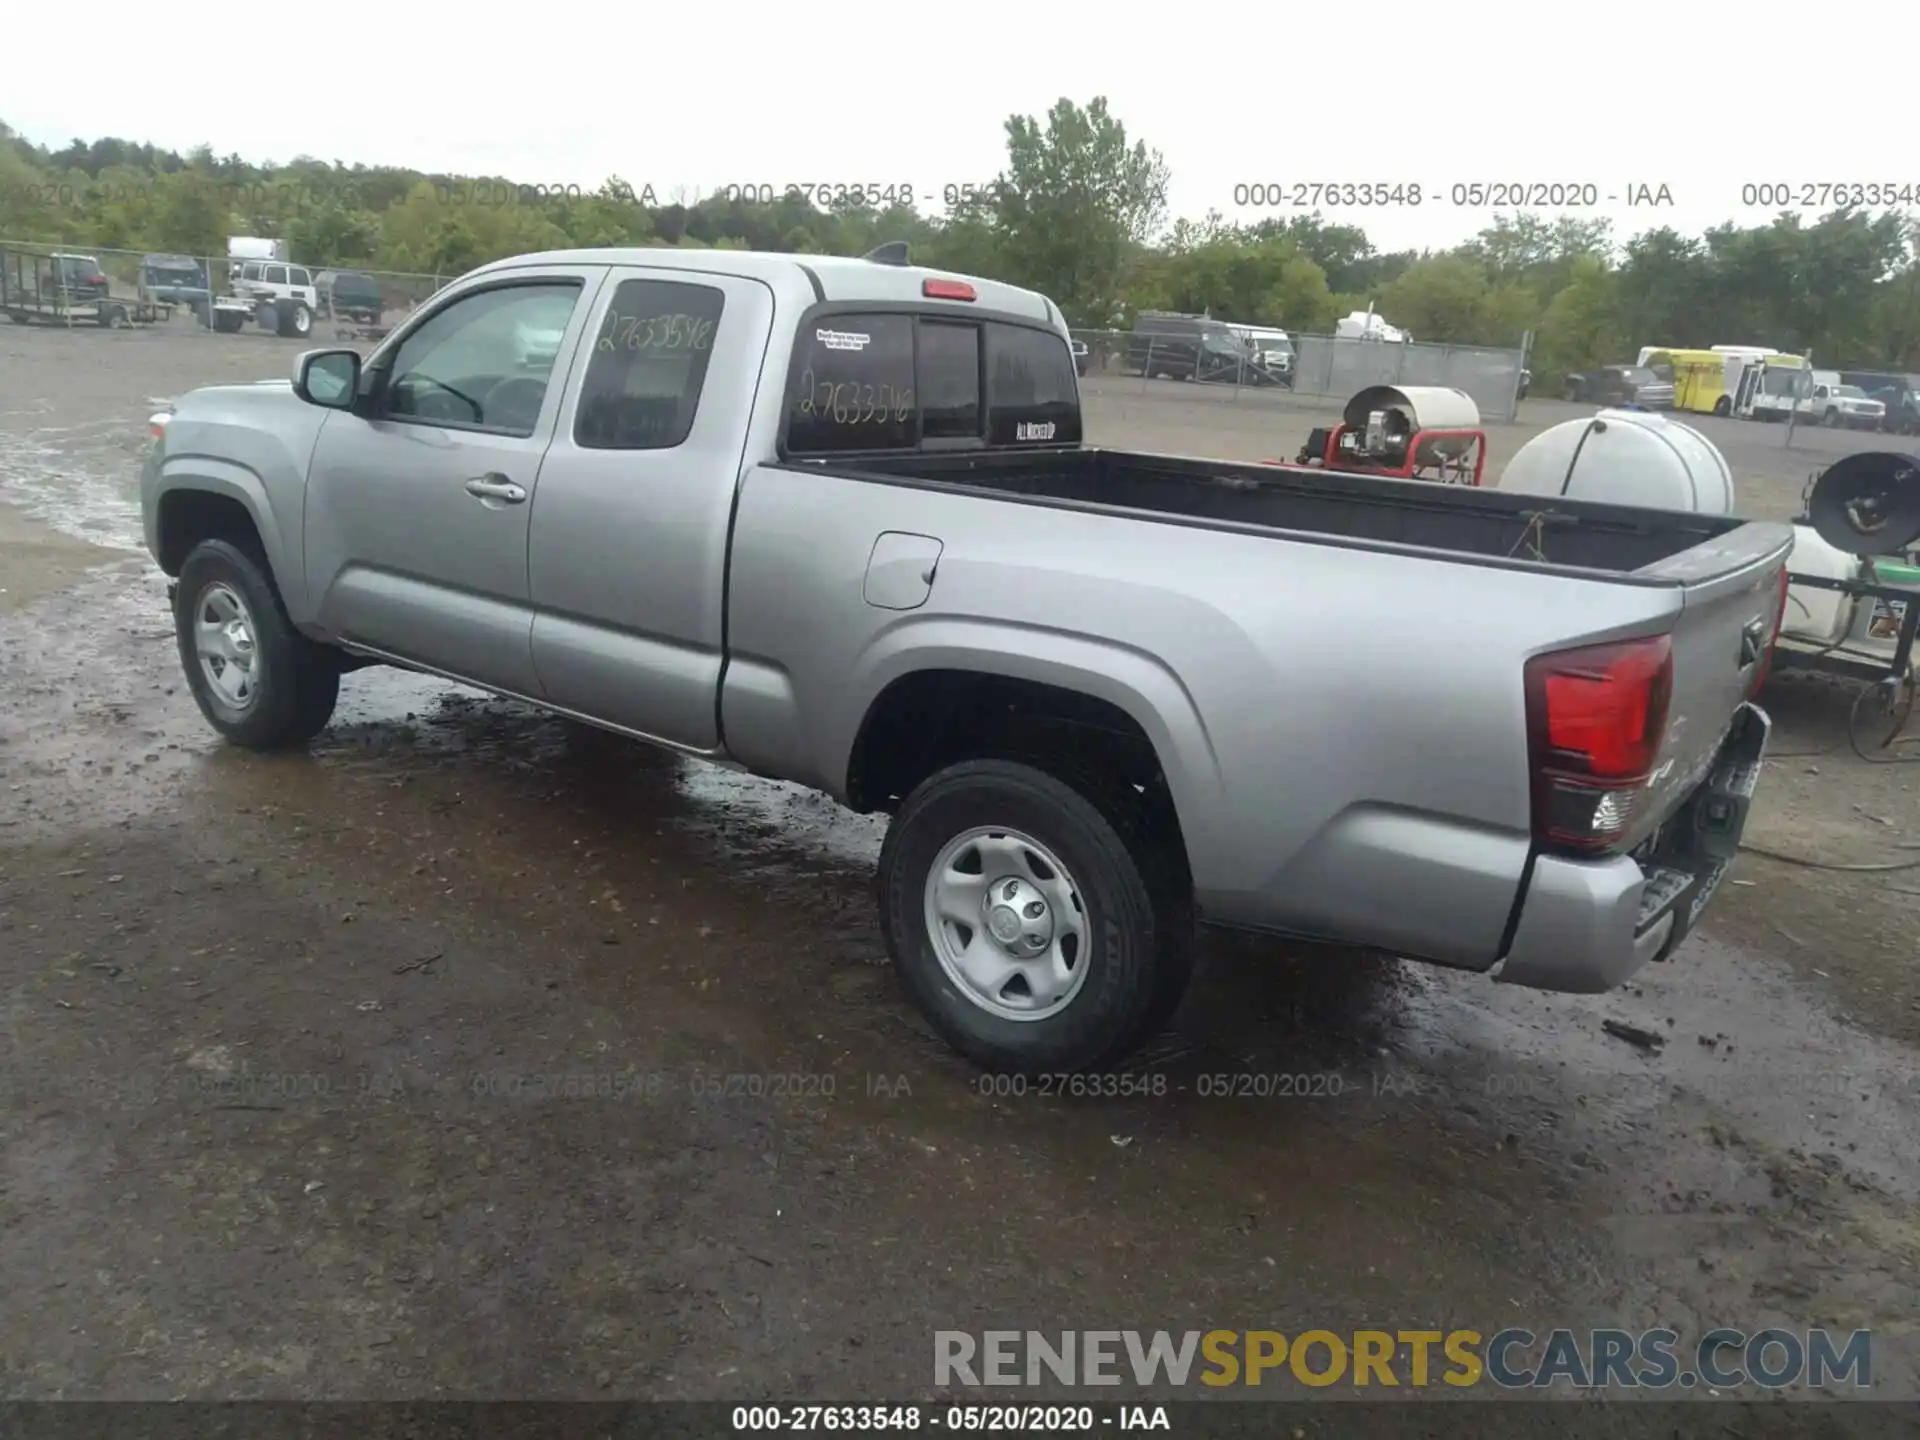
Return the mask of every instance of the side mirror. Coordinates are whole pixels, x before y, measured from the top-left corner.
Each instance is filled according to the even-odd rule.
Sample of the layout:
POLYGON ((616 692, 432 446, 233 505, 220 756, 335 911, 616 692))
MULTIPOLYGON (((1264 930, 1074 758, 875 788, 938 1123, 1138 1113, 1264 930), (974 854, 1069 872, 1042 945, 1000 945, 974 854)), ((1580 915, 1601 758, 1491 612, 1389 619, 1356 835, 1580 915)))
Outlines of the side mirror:
POLYGON ((357 351, 346 349, 309 351, 302 354, 296 363, 293 383, 295 392, 303 401, 325 408, 351 410, 359 389, 362 361, 357 351))

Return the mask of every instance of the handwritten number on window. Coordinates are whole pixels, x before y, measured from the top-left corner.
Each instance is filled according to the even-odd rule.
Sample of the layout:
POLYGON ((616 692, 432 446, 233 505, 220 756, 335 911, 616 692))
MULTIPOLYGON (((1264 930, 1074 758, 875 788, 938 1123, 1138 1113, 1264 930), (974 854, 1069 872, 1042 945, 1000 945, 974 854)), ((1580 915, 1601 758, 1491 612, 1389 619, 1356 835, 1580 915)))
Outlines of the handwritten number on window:
POLYGON ((601 353, 632 352, 701 352, 710 348, 716 321, 679 313, 653 316, 625 316, 610 310, 595 348, 601 353))
POLYGON ((912 412, 915 403, 913 389, 856 381, 833 382, 817 379, 810 366, 802 374, 796 400, 798 415, 817 419, 829 419, 836 424, 856 426, 870 424, 882 426, 904 422, 912 412))

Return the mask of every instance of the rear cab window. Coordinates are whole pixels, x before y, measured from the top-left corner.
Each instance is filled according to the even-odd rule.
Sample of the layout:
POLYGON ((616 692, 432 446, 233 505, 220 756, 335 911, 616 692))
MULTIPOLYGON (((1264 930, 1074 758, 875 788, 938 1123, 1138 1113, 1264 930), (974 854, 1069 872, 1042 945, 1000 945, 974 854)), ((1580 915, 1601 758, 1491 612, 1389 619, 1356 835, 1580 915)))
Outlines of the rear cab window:
POLYGON ((635 450, 672 449, 685 442, 693 426, 725 300, 723 291, 704 284, 648 279, 622 280, 607 308, 590 351, 575 417, 574 440, 581 448, 635 450))
POLYGON ((858 311, 821 314, 803 328, 792 364, 786 418, 786 452, 795 456, 1079 444, 1082 437, 1076 366, 1066 338, 1046 327, 954 312, 858 311))

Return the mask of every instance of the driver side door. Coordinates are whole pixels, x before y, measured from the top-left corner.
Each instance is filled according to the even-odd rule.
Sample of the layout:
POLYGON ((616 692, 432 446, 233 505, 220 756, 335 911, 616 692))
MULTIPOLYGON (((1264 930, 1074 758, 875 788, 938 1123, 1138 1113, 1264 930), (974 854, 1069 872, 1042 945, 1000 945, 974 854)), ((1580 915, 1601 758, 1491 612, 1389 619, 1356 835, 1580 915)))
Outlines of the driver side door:
POLYGON ((582 325, 606 267, 545 267, 490 276, 441 299, 370 358, 356 410, 330 413, 309 463, 305 513, 305 553, 310 612, 330 636, 454 677, 537 700, 542 694, 532 663, 528 555, 529 515, 582 325))

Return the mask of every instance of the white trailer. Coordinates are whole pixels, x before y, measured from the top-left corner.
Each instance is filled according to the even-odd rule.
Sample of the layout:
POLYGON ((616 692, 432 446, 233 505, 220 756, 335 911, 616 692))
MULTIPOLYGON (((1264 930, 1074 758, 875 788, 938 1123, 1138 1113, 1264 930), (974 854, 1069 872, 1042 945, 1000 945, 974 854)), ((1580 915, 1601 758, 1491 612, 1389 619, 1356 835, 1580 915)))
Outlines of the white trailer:
POLYGON ((1335 338, 1376 340, 1387 343, 1411 343, 1412 337, 1404 331, 1387 323, 1381 316, 1370 310, 1355 312, 1336 322, 1335 338))
POLYGON ((227 250, 229 262, 235 264, 247 261, 286 261, 290 258, 285 239, 245 236, 229 237, 227 250))

